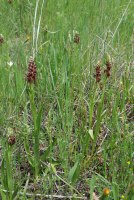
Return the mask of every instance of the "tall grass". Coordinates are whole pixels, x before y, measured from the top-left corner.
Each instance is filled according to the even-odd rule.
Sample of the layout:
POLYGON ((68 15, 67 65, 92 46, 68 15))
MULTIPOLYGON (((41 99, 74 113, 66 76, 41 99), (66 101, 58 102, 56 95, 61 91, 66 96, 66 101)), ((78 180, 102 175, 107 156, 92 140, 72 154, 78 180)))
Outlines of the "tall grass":
POLYGON ((0 157, 1 165, 0 170, 1 176, 0 183, 1 199, 22 199, 35 198, 34 195, 39 199, 44 197, 48 199, 54 197, 67 199, 80 197, 84 199, 88 195, 87 199, 93 199, 94 193, 102 198, 105 196, 102 191, 105 187, 110 189, 109 199, 119 199, 124 196, 132 199, 133 189, 128 190, 129 185, 133 184, 133 160, 134 156, 133 141, 133 57, 134 50, 133 43, 134 38, 133 27, 133 2, 130 0, 115 0, 111 1, 99 0, 94 1, 74 0, 47 1, 43 0, 33 1, 26 0, 20 1, 7 1, 1 0, 0 17, 0 33, 4 37, 4 42, 0 44, 0 134, 0 157), (28 89, 25 77, 30 56, 33 56, 37 67, 37 77, 36 84, 28 89), (100 83, 96 81, 96 71, 97 63, 100 63, 100 68, 101 78, 100 83), (106 64, 108 54, 111 62, 110 76, 108 78, 106 72, 107 68, 106 64), (15 144, 9 144, 9 137, 16 137, 15 144), (74 38, 77 32, 80 41, 75 42, 74 38))

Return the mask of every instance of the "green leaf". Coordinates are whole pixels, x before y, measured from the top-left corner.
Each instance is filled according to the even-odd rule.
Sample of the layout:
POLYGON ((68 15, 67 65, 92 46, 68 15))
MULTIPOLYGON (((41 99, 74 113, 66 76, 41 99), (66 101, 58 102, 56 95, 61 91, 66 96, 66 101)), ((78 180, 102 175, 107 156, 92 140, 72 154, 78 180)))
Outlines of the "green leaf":
POLYGON ((8 148, 5 154, 6 167, 7 179, 8 183, 8 187, 10 194, 10 196, 12 196, 12 192, 14 187, 14 181, 12 175, 12 168, 11 153, 9 148, 8 148))
POLYGON ((52 171, 55 173, 53 174, 57 174, 56 168, 55 168, 54 164, 51 164, 52 171))
POLYGON ((90 194, 91 198, 90 196, 91 200, 93 200, 93 194, 95 186, 96 178, 94 175, 93 176, 90 182, 90 194))
POLYGON ((41 106, 41 107, 38 114, 36 121, 36 126, 37 124, 36 128, 37 126, 36 134, 37 132, 37 135, 40 130, 41 122, 43 109, 43 106, 41 106))
POLYGON ((119 185, 118 184, 113 182, 112 187, 113 197, 114 195, 114 200, 119 200, 119 185))
POLYGON ((89 129, 89 134, 91 137, 93 141, 94 139, 93 130, 91 129, 89 129))
POLYGON ((5 200, 7 200, 7 195, 3 192, 1 188, 0 187, 0 192, 1 194, 0 199, 5 200))
POLYGON ((2 174, 1 172, 1 178, 2 184, 4 188, 4 189, 8 190, 8 184, 7 175, 5 171, 5 162, 3 158, 1 166, 1 170, 2 174))
POLYGON ((17 195, 18 192, 20 188, 19 186, 15 184, 14 189, 14 193, 13 191, 12 198, 14 199, 17 195))
POLYGON ((48 156, 50 152, 50 148, 51 150, 50 145, 44 152, 42 156, 41 155, 41 160, 44 161, 45 161, 48 156))
POLYGON ((74 183, 77 178, 78 178, 79 170, 79 162, 78 160, 70 170, 68 178, 69 182, 74 183))
POLYGON ((30 148, 29 147, 28 140, 25 136, 24 143, 24 145, 27 156, 29 164, 33 167, 34 167, 34 164, 33 159, 31 155, 30 148))

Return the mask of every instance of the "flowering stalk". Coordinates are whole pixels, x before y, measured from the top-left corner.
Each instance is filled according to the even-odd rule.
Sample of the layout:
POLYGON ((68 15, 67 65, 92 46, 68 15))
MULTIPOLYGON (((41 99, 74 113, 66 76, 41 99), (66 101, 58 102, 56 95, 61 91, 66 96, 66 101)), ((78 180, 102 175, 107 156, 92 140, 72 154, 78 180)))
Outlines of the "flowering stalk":
MULTIPOLYGON (((33 133, 34 141, 34 151, 33 166, 35 170, 35 175, 37 178, 40 168, 40 164, 39 147, 39 134, 41 121, 42 109, 42 105, 38 112, 37 110, 34 99, 35 99, 35 96, 34 85, 36 82, 36 74, 37 76, 36 69, 36 65, 33 59, 34 58, 30 58, 30 60, 28 66, 28 71, 26 76, 26 80, 28 84, 29 90, 29 97, 31 110, 34 124, 34 129, 33 133)), ((30 151, 28 149, 28 144, 24 145, 27 147, 27 155, 30 151)), ((29 161, 30 165, 31 163, 31 158, 29 161)))
POLYGON ((34 124, 34 128, 36 128, 36 107, 34 101, 34 95, 35 97, 34 92, 34 88, 33 84, 35 84, 36 80, 36 74, 37 76, 36 69, 36 65, 33 58, 31 56, 29 62, 28 67, 28 71, 26 75, 26 80, 28 84, 29 88, 29 95, 31 108, 34 124))

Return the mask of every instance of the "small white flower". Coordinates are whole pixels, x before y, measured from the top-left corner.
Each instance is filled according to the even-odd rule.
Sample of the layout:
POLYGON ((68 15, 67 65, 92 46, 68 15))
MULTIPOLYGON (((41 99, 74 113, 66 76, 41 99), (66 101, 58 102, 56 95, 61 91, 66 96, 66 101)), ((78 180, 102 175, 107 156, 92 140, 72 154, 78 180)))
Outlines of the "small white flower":
POLYGON ((13 64, 13 62, 11 61, 6 63, 11 67, 13 64))

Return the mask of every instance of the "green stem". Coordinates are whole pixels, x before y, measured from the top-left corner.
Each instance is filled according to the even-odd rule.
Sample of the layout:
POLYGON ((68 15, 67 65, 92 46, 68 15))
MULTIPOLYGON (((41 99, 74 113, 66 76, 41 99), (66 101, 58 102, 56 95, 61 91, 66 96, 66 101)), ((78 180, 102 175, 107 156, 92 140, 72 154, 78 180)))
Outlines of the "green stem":
POLYGON ((37 117, 37 113, 35 104, 34 99, 35 96, 34 91, 33 85, 31 85, 30 90, 29 96, 30 98, 30 102, 32 114, 34 125, 34 130, 33 134, 34 138, 34 159, 35 175, 37 178, 39 171, 39 135, 38 130, 37 117))

